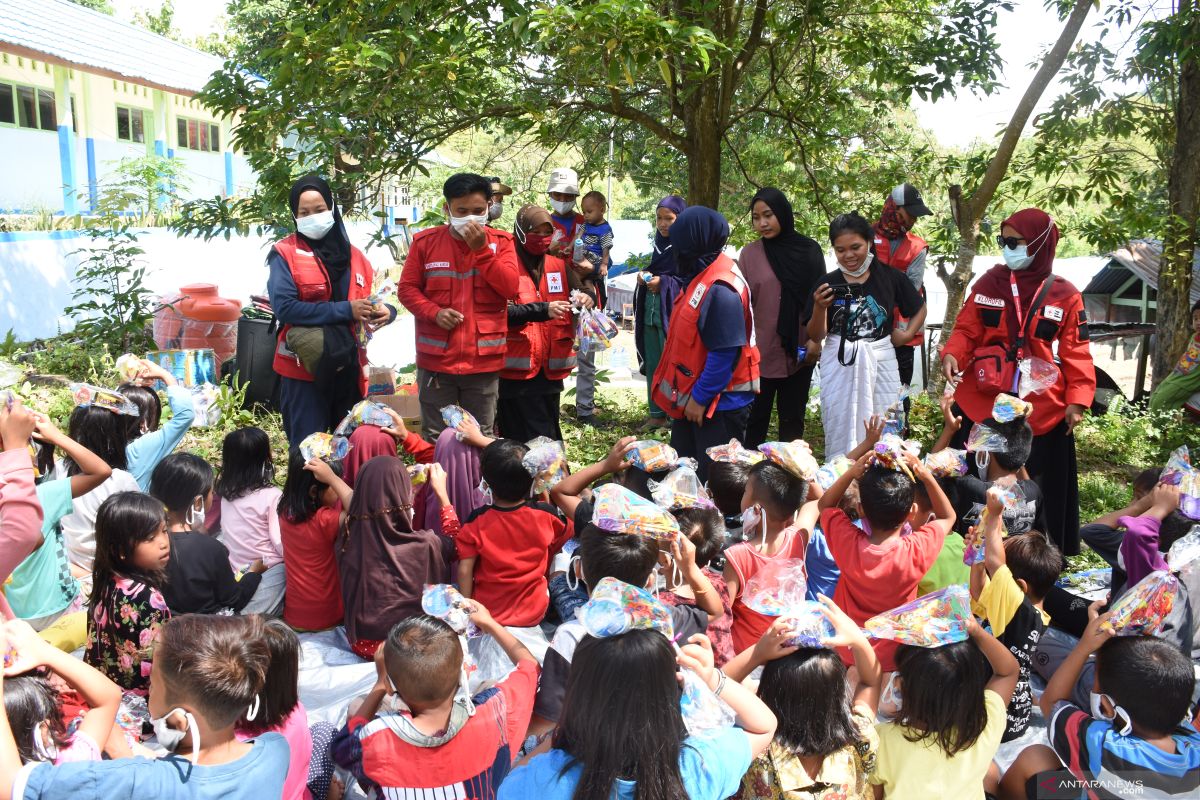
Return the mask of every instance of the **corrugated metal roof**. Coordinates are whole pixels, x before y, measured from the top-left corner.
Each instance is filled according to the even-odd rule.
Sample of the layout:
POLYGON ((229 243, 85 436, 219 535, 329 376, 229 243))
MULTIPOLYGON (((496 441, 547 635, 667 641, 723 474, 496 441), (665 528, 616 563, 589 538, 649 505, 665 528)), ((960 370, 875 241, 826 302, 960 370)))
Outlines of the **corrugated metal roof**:
POLYGON ((0 0, 0 50, 14 50, 29 57, 67 64, 82 69, 104 73, 117 78, 185 94, 197 93, 207 82, 211 74, 222 67, 223 59, 192 48, 105 14, 88 9, 67 0, 0 0))
MULTIPOLYGON (((1109 255, 1112 260, 1108 268, 1097 275, 1084 291, 1085 294, 1109 294, 1124 282, 1124 277, 1117 281, 1118 276, 1128 274, 1119 269, 1112 269, 1114 263, 1131 272, 1156 290, 1162 247, 1160 240, 1142 239, 1132 241, 1109 255)), ((1193 277, 1189 296, 1192 303, 1200 300, 1200 249, 1197 249, 1193 266, 1193 277)))

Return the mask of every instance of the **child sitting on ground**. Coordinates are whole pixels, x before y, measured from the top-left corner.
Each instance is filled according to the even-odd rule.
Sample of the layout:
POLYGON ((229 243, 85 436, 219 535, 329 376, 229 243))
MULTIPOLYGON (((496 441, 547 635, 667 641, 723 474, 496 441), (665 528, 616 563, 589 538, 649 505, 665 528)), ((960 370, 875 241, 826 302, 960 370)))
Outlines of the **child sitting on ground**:
POLYGON ((159 632, 151 681, 150 708, 159 744, 172 754, 162 759, 126 758, 107 761, 70 763, 57 766, 43 763, 22 765, 7 718, 0 723, 0 796, 29 799, 70 797, 79 800, 175 800, 254 800, 281 795, 289 759, 287 742, 277 734, 267 733, 252 742, 236 741, 235 723, 261 692, 269 659, 258 618, 187 615, 168 621, 159 632))
POLYGON ((968 640, 935 647, 900 646, 896 654, 896 671, 884 691, 883 703, 889 704, 889 694, 900 699, 895 719, 875 726, 879 736, 879 758, 870 782, 883 787, 884 798, 983 798, 983 783, 1004 734, 1005 710, 1022 671, 1011 653, 968 614, 966 622, 968 640))
POLYGON ((742 502, 745 542, 735 545, 727 550, 724 577, 732 603, 733 614, 732 635, 735 652, 740 652, 755 645, 774 619, 752 609, 746 605, 745 590, 749 581, 761 570, 774 562, 794 560, 802 566, 807 549, 809 533, 816 519, 816 502, 804 505, 809 489, 807 483, 774 462, 764 460, 751 468, 742 502))
MULTIPOLYGON (((822 528, 841 573, 833 601, 861 626, 868 618, 916 599, 917 584, 932 565, 955 518, 952 506, 933 476, 916 457, 906 453, 905 458, 910 471, 926 487, 936 519, 913 530, 907 521, 915 511, 914 481, 902 472, 877 464, 871 465, 873 454, 867 453, 858 458, 818 501, 822 528), (862 518, 862 528, 857 527, 838 505, 848 487, 857 480, 862 518)), ((872 643, 885 672, 895 670, 895 642, 876 640, 872 643)), ((842 653, 843 662, 850 664, 849 653, 842 653)))
POLYGON ((1008 709, 1008 720, 1002 741, 1006 742, 1021 737, 1028 727, 1033 703, 1030 680, 1033 657, 1049 619, 1041 604, 1064 568, 1065 561, 1061 553, 1042 533, 1035 531, 1005 539, 1002 535, 1002 503, 999 490, 993 487, 987 494, 987 522, 969 537, 972 543, 979 536, 984 542, 985 559, 971 567, 970 582, 971 594, 995 635, 1015 656, 1020 666, 1020 676, 1008 709))
POLYGON ((118 391, 137 406, 138 416, 127 423, 126 450, 129 471, 138 483, 140 490, 148 492, 153 472, 161 461, 175 450, 190 428, 194 419, 194 403, 192 394, 186 387, 179 385, 174 375, 157 364, 143 358, 137 378, 118 387, 118 391), (166 391, 172 414, 171 419, 161 427, 162 405, 159 395, 152 387, 159 380, 166 385, 166 391))
POLYGON ((229 564, 234 571, 247 570, 260 560, 266 568, 252 599, 243 607, 243 613, 262 613, 277 616, 283 604, 285 584, 285 568, 283 564, 283 548, 277 509, 282 492, 274 483, 275 472, 269 437, 262 429, 255 427, 239 428, 228 434, 223 441, 221 472, 214 491, 221 500, 220 539, 229 551, 229 564))
POLYGON ((470 619, 480 631, 494 638, 516 667, 501 683, 470 698, 464 689, 464 653, 459 635, 444 621, 424 614, 397 622, 375 655, 377 682, 333 742, 333 760, 352 772, 362 788, 387 797, 467 797, 491 800, 508 772, 526 733, 540 671, 532 654, 478 602, 471 601, 470 619), (377 713, 385 697, 394 694, 401 706, 401 711, 377 713))
POLYGON ((1109 615, 1096 616, 1099 601, 1091 609, 1093 617, 1078 644, 1050 680, 1039 701, 1049 724, 1050 747, 1037 744, 1023 750, 1001 781, 1001 797, 1010 800, 1060 795, 1046 793, 1079 789, 1079 785, 1063 785, 1071 780, 1060 774, 1065 767, 1077 782, 1099 782, 1104 791, 1101 797, 1143 798, 1152 785, 1155 797, 1195 797, 1200 783, 1200 734, 1185 722, 1195 683, 1194 664, 1173 645, 1150 636, 1114 636, 1100 628, 1109 615), (1095 653, 1095 677, 1091 687, 1090 713, 1070 700, 1081 671, 1095 653), (1060 773, 1047 779, 1045 772, 1060 773))
POLYGON ((163 594, 173 614, 199 613, 204 614, 239 612, 248 604, 258 588, 265 566, 259 558, 239 580, 230 565, 229 553, 225 546, 204 531, 205 516, 212 503, 214 481, 212 468, 207 461, 192 453, 175 453, 165 458, 154 471, 150 493, 166 507, 167 527, 171 541, 166 583, 163 587, 163 594))
POLYGON ((749 466, 741 463, 718 461, 712 463, 709 468, 708 480, 706 486, 716 507, 723 517, 726 531, 726 535, 723 550, 744 540, 741 516, 741 503, 749 476, 749 466))
POLYGON ((780 722, 768 752, 756 758, 744 777, 739 800, 775 800, 781 797, 814 798, 864 798, 872 796, 868 781, 875 768, 878 746, 875 724, 882 674, 874 651, 858 626, 827 597, 820 597, 822 612, 834 629, 834 636, 819 647, 797 647, 790 644, 793 621, 784 617, 777 620, 753 648, 742 653, 724 669, 731 680, 744 681, 756 667, 764 667, 757 693, 780 722), (850 647, 859 678, 851 696, 847 695, 847 670, 832 647, 850 647))
POLYGON ((710 617, 707 633, 713 648, 714 658, 718 667, 722 667, 735 655, 732 639, 732 612, 728 590, 721 573, 713 570, 711 564, 719 555, 724 536, 723 516, 714 508, 695 506, 672 511, 679 525, 681 534, 689 541, 686 546, 681 540, 673 549, 672 557, 677 569, 663 568, 667 580, 666 588, 659 593, 659 599, 670 607, 680 603, 696 603, 695 593, 684 576, 693 564, 703 572, 720 598, 722 614, 710 617))
POLYGON ((553 505, 529 500, 534 478, 521 461, 529 450, 524 444, 510 439, 501 439, 488 444, 481 456, 482 475, 492 493, 493 504, 475 510, 464 524, 457 538, 459 561, 457 573, 460 590, 465 597, 478 599, 502 626, 529 628, 541 623, 549 605, 546 571, 550 559, 572 535, 573 526, 553 505))
POLYGON ((64 763, 78 761, 100 761, 102 748, 111 735, 122 694, 121 689, 97 670, 46 642, 25 621, 13 620, 3 625, 8 646, 15 655, 12 663, 5 666, 6 679, 4 689, 4 708, 23 763, 38 762, 64 763), (72 731, 68 731, 63 715, 62 698, 45 675, 40 672, 43 667, 81 695, 88 708, 72 731))
POLYGON ((283 619, 298 631, 321 631, 343 623, 343 608, 338 569, 334 553, 334 542, 343 523, 352 497, 352 491, 331 465, 316 458, 306 463, 298 448, 292 448, 289 455, 288 472, 278 508, 284 563, 287 576, 283 619))

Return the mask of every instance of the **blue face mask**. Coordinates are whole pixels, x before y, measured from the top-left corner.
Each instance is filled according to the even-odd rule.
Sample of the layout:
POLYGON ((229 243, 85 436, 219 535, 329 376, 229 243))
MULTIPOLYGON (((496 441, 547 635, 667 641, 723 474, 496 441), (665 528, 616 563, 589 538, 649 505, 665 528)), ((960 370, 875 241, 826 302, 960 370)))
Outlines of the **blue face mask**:
POLYGON ((1027 253, 1027 246, 1023 244, 1012 250, 1007 246, 1003 248, 1002 253, 1007 266, 1011 270, 1018 271, 1028 267, 1033 258, 1027 253))

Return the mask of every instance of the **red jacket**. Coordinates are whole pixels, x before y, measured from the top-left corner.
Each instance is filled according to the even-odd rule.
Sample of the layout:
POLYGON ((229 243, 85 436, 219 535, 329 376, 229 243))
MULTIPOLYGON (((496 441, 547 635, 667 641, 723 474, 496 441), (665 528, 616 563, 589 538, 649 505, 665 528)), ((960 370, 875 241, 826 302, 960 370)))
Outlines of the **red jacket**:
MULTIPOLYGON (((926 240, 910 232, 906 232, 895 252, 891 253, 891 241, 877 233, 874 237, 875 253, 876 259, 881 263, 901 271, 906 274, 909 267, 919 254, 929 248, 926 240)), ((908 346, 918 346, 924 342, 924 332, 918 332, 908 346)), ((903 317, 897 309, 894 319, 898 323, 907 323, 907 318, 903 317)), ((924 297, 924 287, 918 287, 920 292, 924 297)))
MULTIPOLYGON (((295 233, 275 243, 274 248, 284 259, 288 265, 300 300, 309 303, 328 302, 332 295, 332 288, 326 269, 315 255, 300 244, 295 233)), ((369 297, 373 289, 373 268, 362 252, 356 247, 351 247, 350 274, 347 300, 352 301, 369 297)), ((273 365, 275 372, 284 377, 311 382, 315 377, 305 370, 299 359, 286 345, 286 336, 292 325, 283 325, 279 331, 273 365)), ((366 356, 365 348, 359 347, 359 362, 361 367, 359 377, 360 391, 365 395, 367 389, 366 356)), ((349 325, 354 333, 357 323, 352 321, 349 325)))
MULTIPOLYGON (((1096 385, 1095 371, 1090 352, 1087 318, 1082 296, 1071 283, 1058 276, 1029 325, 1024 355, 1057 362, 1061 372, 1057 384, 1044 392, 1026 397, 1035 406, 1029 421, 1035 435, 1042 435, 1064 420, 1066 406, 1072 404, 1088 407, 1093 401, 1096 385), (1057 343, 1057 360, 1052 348, 1057 343)), ((942 349, 942 356, 953 355, 965 375, 955 394, 955 399, 969 418, 976 422, 990 419, 995 393, 981 392, 971 368, 973 355, 979 348, 994 345, 1015 346, 1017 323, 1011 288, 1000 273, 987 273, 976 281, 948 339, 942 349)))
MULTIPOLYGON (((708 267, 693 279, 679 296, 673 310, 663 353, 653 378, 653 400, 668 415, 676 419, 684 418, 684 410, 691 397, 691 390, 703 371, 708 355, 699 331, 699 320, 705 294, 716 282, 725 283, 738 294, 743 306, 747 343, 742 349, 725 392, 759 390, 759 353, 754 341, 754 326, 748 286, 735 264, 723 253, 708 267)), ((721 397, 718 393, 707 410, 707 417, 712 415, 721 397)))
POLYGON ((487 244, 480 251, 472 251, 463 241, 452 236, 445 225, 420 231, 414 238, 404 265, 397 293, 401 302, 416 318, 417 367, 433 371, 460 374, 499 372, 503 368, 507 331, 507 302, 517 296, 519 268, 511 234, 486 227, 487 244), (462 313, 465 319, 452 330, 443 330, 435 321, 437 313, 446 307, 462 313))
MULTIPOLYGON (((568 376, 576 365, 574 317, 569 313, 557 320, 509 324, 504 368, 501 372, 502 379, 523 380, 536 376, 544 368, 549 379, 560 380, 568 376)), ((570 290, 567 272, 569 267, 563 259, 547 255, 543 259, 543 269, 539 284, 535 284, 527 270, 519 269, 517 304, 523 304, 569 300, 570 290)))

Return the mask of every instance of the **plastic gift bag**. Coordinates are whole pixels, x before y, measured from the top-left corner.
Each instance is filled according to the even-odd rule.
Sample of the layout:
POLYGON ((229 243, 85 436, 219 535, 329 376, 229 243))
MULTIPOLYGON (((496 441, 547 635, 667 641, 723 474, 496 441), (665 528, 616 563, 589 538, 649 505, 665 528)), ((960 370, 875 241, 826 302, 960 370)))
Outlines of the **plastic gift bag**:
POLYGON ((576 617, 591 635, 600 638, 610 637, 635 629, 657 630, 672 640, 674 635, 673 625, 669 609, 646 589, 628 584, 612 577, 604 577, 596 586, 587 602, 580 606, 576 613, 576 617))
POLYGON ((473 637, 481 634, 470 620, 471 605, 455 586, 448 584, 426 584, 422 592, 421 605, 424 612, 444 621, 460 635, 473 637))
POLYGON ((884 423, 883 434, 888 435, 902 436, 906 425, 906 416, 903 402, 910 396, 910 387, 906 385, 901 388, 897 400, 887 408, 884 414, 884 423))
POLYGON ((948 448, 943 450, 927 454, 924 460, 925 466, 935 477, 944 478, 954 478, 967 474, 969 468, 966 457, 966 451, 948 448))
POLYGON ((578 327, 579 349, 582 353, 596 352, 608 349, 612 346, 611 341, 619 332, 615 324, 604 312, 598 309, 593 309, 580 312, 578 327))
POLYGON ((731 708, 707 686, 697 674, 690 669, 684 668, 678 672, 682 677, 682 690, 680 698, 680 710, 689 736, 701 736, 732 727, 735 721, 735 715, 731 708))
POLYGON ((565 452, 562 443, 545 437, 538 437, 527 444, 529 448, 521 463, 534 479, 531 491, 534 496, 550 490, 567 475, 567 465, 565 452))
POLYGON ((387 407, 381 403, 369 400, 363 400, 356 404, 334 430, 334 435, 348 437, 354 430, 363 425, 368 425, 383 428, 391 427, 394 423, 387 407))
POLYGON ((915 455, 919 453, 919 445, 914 442, 901 440, 898 436, 884 434, 874 447, 874 462, 889 469, 901 472, 910 478, 914 477, 904 456, 906 452, 915 455))
POLYGON ((790 442, 767 442, 759 446, 758 450, 763 453, 766 458, 777 464, 802 481, 809 481, 814 478, 819 468, 819 464, 812 455, 810 446, 802 440, 798 439, 790 442))
POLYGON ((849 458, 843 455, 839 455, 819 468, 815 477, 816 481, 823 491, 828 489, 854 464, 849 458))
POLYGON ((430 465, 426 464, 415 464, 407 467, 411 485, 413 489, 415 489, 426 483, 428 479, 428 469, 430 465))
POLYGON ((1039 394, 1054 386, 1058 381, 1060 374, 1059 368, 1053 363, 1037 357, 1028 357, 1021 360, 1018 365, 1019 371, 1018 396, 1023 399, 1030 394, 1039 394))
POLYGON ((639 440, 633 443, 632 448, 625 454, 624 459, 632 465, 646 472, 659 472, 671 469, 678 463, 679 457, 676 451, 667 444, 654 440, 639 440))
POLYGON ((929 594, 867 620, 864 626, 870 637, 923 647, 936 647, 967 640, 967 623, 970 618, 970 596, 966 585, 956 584, 929 594))
POLYGON ((71 383, 69 386, 75 405, 82 407, 91 406, 103 408, 117 414, 135 417, 139 416, 138 408, 134 403, 118 392, 84 383, 71 383))
POLYGON ((311 434, 302 441, 299 446, 300 453, 306 462, 310 460, 317 459, 329 462, 342 461, 352 446, 345 437, 336 437, 328 433, 319 432, 311 434))
POLYGON ((132 382, 136 380, 142 369, 141 359, 131 353, 126 353, 117 358, 115 365, 115 369, 118 375, 123 382, 132 382))
MULTIPOLYGON (((1004 511, 1016 510, 1026 499, 1023 491, 1014 477, 999 479, 992 485, 1002 489, 1001 499, 1004 511)), ((983 535, 978 535, 973 544, 964 549, 963 563, 968 566, 972 566, 983 561, 986 553, 983 535)), ((988 522, 990 515, 986 506, 982 506, 977 525, 977 530, 981 532, 988 522)), ((1007 536, 1007 532, 1002 521, 1001 528, 1002 536, 1007 536)))
POLYGON ((666 510, 617 484, 609 483, 597 488, 593 494, 593 512, 592 523, 603 530, 649 536, 661 540, 670 540, 679 533, 678 523, 666 510))
POLYGON ((827 648, 826 642, 836 634, 832 624, 823 612, 821 603, 805 600, 799 606, 788 610, 787 615, 792 624, 787 645, 808 648, 827 648))
POLYGON ((1096 592, 1103 591, 1107 593, 1112 581, 1112 570, 1109 566, 1104 568, 1094 568, 1060 576, 1056 582, 1056 586, 1070 590, 1073 595, 1084 596, 1096 592))
POLYGON ((462 435, 460 426, 466 421, 478 427, 478 423, 472 414, 460 406, 456 405, 451 405, 439 409, 444 423, 448 427, 455 429, 457 440, 462 441, 462 435))
POLYGON ((206 383, 192 388, 194 417, 191 427, 203 428, 214 427, 221 421, 221 410, 218 404, 219 390, 212 383, 206 383))
POLYGON ((1005 393, 1000 393, 995 398, 992 411, 992 418, 1001 423, 1007 423, 1027 417, 1033 412, 1033 405, 1026 401, 1005 393))
POLYGON ((1181 493, 1179 507, 1181 514, 1193 520, 1200 520, 1200 472, 1193 470, 1184 474, 1180 483, 1181 493))
POLYGON ((1168 551, 1166 559, 1168 564, 1173 572, 1178 572, 1200 557, 1200 524, 1192 527, 1188 533, 1174 542, 1168 551))
POLYGON ((1155 571, 1145 577, 1112 605, 1110 618, 1101 624, 1101 629, 1114 632, 1117 636, 1136 636, 1141 635, 1156 636, 1161 632, 1165 619, 1172 611, 1179 586, 1179 580, 1168 571, 1155 571))
POLYGON ((763 454, 757 451, 744 448, 735 437, 728 444, 711 447, 705 451, 712 462, 735 463, 752 466, 763 460, 763 454))
POLYGON ((1007 438, 991 427, 983 423, 975 423, 968 436, 966 444, 967 451, 972 453, 983 452, 1003 452, 1007 450, 1007 438))
POLYGON ((649 480, 648 487, 654 501, 660 506, 670 509, 698 507, 713 508, 714 504, 707 490, 700 480, 694 468, 684 464, 671 472, 660 482, 649 480))
POLYGON ((770 562, 746 582, 743 601, 746 606, 759 613, 768 616, 782 616, 806 602, 807 582, 807 574, 804 559, 794 558, 775 560, 770 562))
POLYGON ((1172 485, 1181 485, 1183 476, 1194 470, 1190 462, 1190 454, 1187 446, 1183 445, 1172 452, 1160 476, 1160 483, 1172 485))

